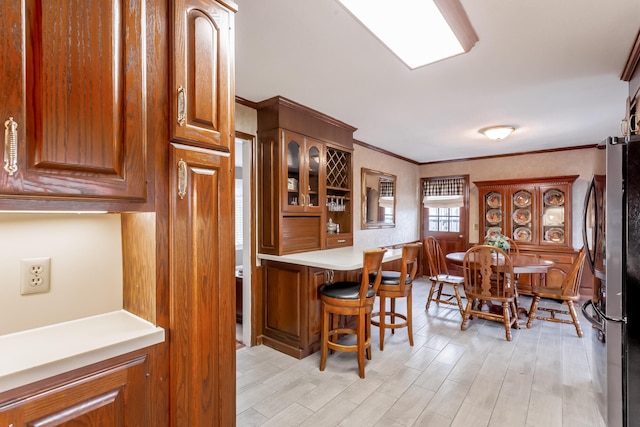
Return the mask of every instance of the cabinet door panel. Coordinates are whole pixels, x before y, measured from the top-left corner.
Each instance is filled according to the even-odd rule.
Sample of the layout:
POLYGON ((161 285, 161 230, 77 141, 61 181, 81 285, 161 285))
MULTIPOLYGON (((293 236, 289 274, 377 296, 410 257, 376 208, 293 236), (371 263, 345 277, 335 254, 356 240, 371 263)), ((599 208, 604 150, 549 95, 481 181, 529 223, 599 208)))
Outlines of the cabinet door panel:
POLYGON ((233 99, 232 86, 229 81, 233 74, 233 66, 229 58, 233 44, 231 30, 234 17, 230 11, 212 1, 196 0, 177 0, 174 6, 173 86, 171 126, 173 139, 187 141, 207 147, 230 150, 232 127, 231 129, 233 99))
POLYGON ((8 404, 6 409, 0 405, 0 424, 5 425, 44 427, 49 426, 76 426, 80 425, 107 426, 144 425, 148 417, 148 388, 146 376, 147 368, 147 357, 139 357, 126 363, 86 377, 82 376, 75 380, 52 389, 46 388, 41 392, 21 398, 8 404))
POLYGON ((4 98, 0 111, 0 123, 12 116, 17 125, 17 172, 10 176, 4 169, 0 175, 0 193, 11 196, 68 196, 81 199, 103 198, 142 201, 146 198, 144 70, 146 63, 144 56, 145 26, 144 2, 140 0, 98 1, 89 8, 83 0, 62 2, 20 1, 3 2, 0 17, 6 28, 15 25, 16 31, 0 31, 0 47, 3 69, 1 76, 4 98))
POLYGON ((212 151, 171 144, 170 151, 171 176, 170 181, 170 285, 171 389, 174 393, 170 411, 172 425, 232 425, 235 418, 235 331, 234 252, 228 249, 233 247, 233 200, 231 167, 228 156, 221 156, 212 151))

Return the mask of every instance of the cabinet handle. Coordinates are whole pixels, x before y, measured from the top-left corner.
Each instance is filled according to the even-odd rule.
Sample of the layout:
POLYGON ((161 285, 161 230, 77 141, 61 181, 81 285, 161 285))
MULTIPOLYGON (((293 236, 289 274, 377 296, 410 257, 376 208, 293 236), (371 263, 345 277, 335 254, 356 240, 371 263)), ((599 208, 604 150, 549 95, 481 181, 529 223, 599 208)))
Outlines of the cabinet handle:
POLYGON ((185 125, 186 119, 186 96, 184 87, 179 86, 177 90, 177 121, 180 127, 185 125))
POLYGON ((5 163, 4 168, 11 177, 18 170, 17 161, 17 146, 18 142, 17 137, 17 130, 18 124, 13 119, 13 117, 9 117, 9 119, 5 121, 5 150, 4 154, 5 158, 5 163))
POLYGON ((178 170, 178 195, 182 200, 186 194, 187 182, 187 166, 186 162, 182 159, 180 159, 177 164, 178 170))
POLYGON ((336 241, 339 243, 345 243, 346 241, 346 239, 340 239, 336 241))

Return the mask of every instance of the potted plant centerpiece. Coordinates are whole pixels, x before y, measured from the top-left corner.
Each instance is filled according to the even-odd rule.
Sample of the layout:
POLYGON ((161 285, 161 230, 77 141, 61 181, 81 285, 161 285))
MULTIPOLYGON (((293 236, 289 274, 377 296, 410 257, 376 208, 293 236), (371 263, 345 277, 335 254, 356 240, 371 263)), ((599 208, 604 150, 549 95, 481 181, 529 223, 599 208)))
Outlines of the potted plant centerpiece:
POLYGON ((508 239, 504 235, 500 233, 491 233, 485 237, 484 244, 494 246, 499 248, 506 252, 508 252, 510 248, 510 243, 508 239))

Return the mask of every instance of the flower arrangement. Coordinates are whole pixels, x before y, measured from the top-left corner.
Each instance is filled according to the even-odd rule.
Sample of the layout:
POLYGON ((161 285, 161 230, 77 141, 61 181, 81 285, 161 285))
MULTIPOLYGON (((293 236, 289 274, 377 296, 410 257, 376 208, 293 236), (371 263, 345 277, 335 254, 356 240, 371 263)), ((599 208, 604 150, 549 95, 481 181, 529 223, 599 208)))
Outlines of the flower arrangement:
POLYGON ((500 233, 493 233, 486 236, 484 242, 485 244, 497 247, 505 251, 509 251, 510 247, 510 242, 505 236, 500 233))

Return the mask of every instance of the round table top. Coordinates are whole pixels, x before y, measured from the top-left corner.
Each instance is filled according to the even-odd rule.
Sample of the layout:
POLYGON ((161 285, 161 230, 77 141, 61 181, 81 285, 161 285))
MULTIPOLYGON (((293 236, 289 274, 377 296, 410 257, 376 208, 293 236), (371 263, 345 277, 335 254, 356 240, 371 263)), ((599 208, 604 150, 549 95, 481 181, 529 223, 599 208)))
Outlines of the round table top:
MULTIPOLYGON (((553 261, 543 259, 536 255, 515 254, 511 254, 510 257, 512 261, 514 269, 514 273, 546 273, 550 267, 554 265, 553 261)), ((466 252, 453 252, 446 255, 446 259, 454 263, 462 265, 464 258, 466 252)))

